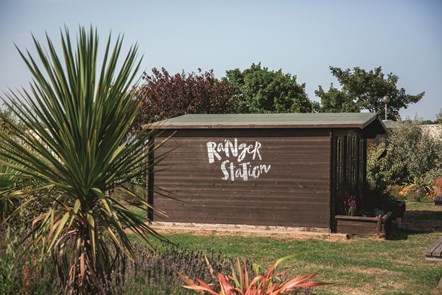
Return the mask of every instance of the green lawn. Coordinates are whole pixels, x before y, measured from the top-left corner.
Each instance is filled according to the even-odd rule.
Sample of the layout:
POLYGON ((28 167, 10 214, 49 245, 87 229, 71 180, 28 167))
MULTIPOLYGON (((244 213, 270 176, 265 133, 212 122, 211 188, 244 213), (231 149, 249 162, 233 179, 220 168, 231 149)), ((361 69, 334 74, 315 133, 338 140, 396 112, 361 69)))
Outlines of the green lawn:
POLYGON ((296 254, 295 258, 285 262, 282 266, 300 274, 319 273, 316 279, 333 283, 333 285, 315 289, 315 294, 431 294, 442 275, 442 263, 426 261, 423 254, 424 249, 428 246, 442 234, 442 207, 437 207, 430 203, 407 203, 407 217, 403 224, 404 229, 395 229, 392 239, 386 241, 378 238, 372 238, 354 237, 348 240, 323 240, 319 239, 297 240, 285 238, 237 236, 214 234, 208 235, 170 234, 166 235, 169 239, 184 249, 211 251, 218 252, 227 257, 248 257, 264 264, 269 264, 278 258, 289 255, 296 254))

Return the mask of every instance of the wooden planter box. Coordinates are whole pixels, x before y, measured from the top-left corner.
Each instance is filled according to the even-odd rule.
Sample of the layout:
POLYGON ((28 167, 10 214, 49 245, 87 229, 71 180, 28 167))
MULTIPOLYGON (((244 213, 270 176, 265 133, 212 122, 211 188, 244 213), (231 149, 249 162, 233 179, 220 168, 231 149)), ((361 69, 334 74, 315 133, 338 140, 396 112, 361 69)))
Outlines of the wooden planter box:
POLYGON ((336 215, 335 218, 337 225, 337 233, 343 233, 361 235, 375 235, 387 237, 391 234, 391 229, 392 213, 388 211, 385 215, 381 216, 374 217, 356 216, 336 215))

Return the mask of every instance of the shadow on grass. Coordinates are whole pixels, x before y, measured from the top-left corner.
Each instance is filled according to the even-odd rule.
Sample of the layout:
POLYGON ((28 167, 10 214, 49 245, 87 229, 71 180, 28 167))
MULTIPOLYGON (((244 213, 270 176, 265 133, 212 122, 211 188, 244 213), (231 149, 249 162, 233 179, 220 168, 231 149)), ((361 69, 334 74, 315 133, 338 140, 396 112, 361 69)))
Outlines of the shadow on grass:
POLYGON ((434 211, 416 210, 411 211, 407 211, 406 216, 403 221, 401 228, 394 228, 390 237, 388 238, 391 240, 406 240, 410 235, 430 233, 437 232, 442 232, 442 211, 434 211))
POLYGON ((388 238, 388 240, 406 240, 412 235, 422 234, 429 233, 427 232, 416 230, 402 229, 394 228, 392 232, 388 238))

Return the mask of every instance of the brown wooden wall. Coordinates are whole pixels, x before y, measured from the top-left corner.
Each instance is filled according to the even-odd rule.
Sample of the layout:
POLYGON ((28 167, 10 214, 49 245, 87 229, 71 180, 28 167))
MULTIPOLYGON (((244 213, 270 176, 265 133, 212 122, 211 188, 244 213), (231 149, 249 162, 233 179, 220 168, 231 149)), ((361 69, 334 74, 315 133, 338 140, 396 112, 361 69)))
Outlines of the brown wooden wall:
MULTIPOLYGON (((155 170, 155 186, 168 191, 171 196, 179 201, 166 198, 157 193, 154 196, 154 206, 165 211, 169 217, 165 220, 155 216, 154 220, 161 221, 233 224, 271 225, 330 228, 330 209, 331 137, 328 131, 271 130, 245 129, 241 130, 179 130, 166 144, 156 151, 156 157, 169 150, 174 149, 155 170), (259 152, 262 160, 256 155, 255 161, 249 153, 240 164, 237 157, 223 155, 221 159, 209 164, 207 142, 223 143, 225 139, 234 142, 235 137, 239 144, 245 143, 254 146, 257 141, 260 145, 259 152), (247 161, 252 167, 262 165, 272 165, 267 173, 263 173, 257 178, 249 178, 246 182, 241 178, 233 180, 225 180, 221 179, 225 176, 221 169, 221 162, 228 160, 236 166, 247 161)), ((158 143, 163 138, 157 138, 158 143)))
POLYGON ((332 204, 332 211, 335 215, 344 214, 345 216, 344 201, 347 195, 354 195, 357 199, 358 207, 362 206, 363 201, 362 199, 366 181, 367 149, 367 141, 360 132, 345 130, 347 131, 334 132, 332 147, 333 152, 332 167, 334 167, 332 173, 332 200, 335 204, 332 204))

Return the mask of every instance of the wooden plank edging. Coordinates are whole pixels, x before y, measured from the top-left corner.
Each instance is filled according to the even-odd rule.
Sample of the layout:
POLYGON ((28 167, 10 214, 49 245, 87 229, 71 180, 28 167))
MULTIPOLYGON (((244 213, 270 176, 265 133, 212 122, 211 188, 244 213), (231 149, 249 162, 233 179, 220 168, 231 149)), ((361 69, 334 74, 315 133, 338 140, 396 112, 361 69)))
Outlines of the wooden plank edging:
POLYGON ((281 236, 301 236, 315 238, 325 238, 348 239, 348 235, 340 233, 331 233, 330 229, 324 228, 289 227, 287 226, 264 226, 246 225, 224 224, 185 223, 175 222, 162 222, 154 221, 151 225, 153 229, 154 229, 160 232, 165 231, 202 234, 200 233, 211 233, 247 235, 267 236, 271 235, 276 237, 281 236))
POLYGON ((428 247, 426 248, 425 253, 426 257, 429 258, 433 258, 437 260, 439 259, 442 260, 442 237, 441 237, 438 239, 432 244, 428 247))

